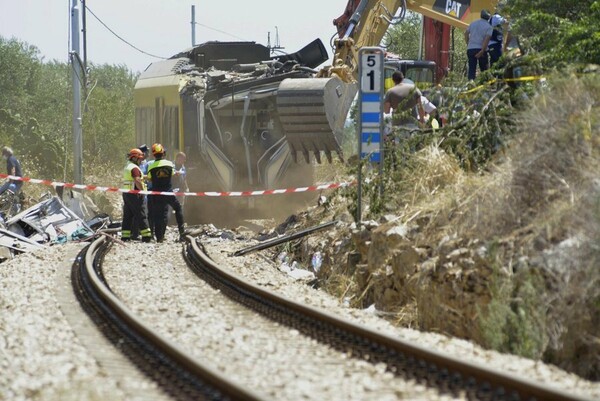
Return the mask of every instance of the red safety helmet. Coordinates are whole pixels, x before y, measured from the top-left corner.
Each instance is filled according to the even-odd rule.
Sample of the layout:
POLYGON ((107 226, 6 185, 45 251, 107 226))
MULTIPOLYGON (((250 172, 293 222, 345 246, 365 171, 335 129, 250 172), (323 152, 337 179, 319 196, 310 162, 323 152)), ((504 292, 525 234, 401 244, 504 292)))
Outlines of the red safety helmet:
POLYGON ((137 148, 134 148, 130 150, 127 156, 128 156, 128 159, 132 159, 135 158, 140 159, 144 159, 144 154, 141 150, 137 148))
POLYGON ((165 150, 163 146, 159 143, 154 143, 151 148, 152 152, 153 155, 157 155, 164 154, 165 152, 165 150))

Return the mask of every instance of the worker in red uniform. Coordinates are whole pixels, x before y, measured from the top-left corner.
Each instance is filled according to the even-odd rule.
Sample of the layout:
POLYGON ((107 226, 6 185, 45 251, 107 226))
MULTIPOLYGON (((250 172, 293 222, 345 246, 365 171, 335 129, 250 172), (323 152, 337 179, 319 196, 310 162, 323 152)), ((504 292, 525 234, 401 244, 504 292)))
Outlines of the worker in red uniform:
MULTIPOLYGON (((149 195, 153 199, 148 202, 154 223, 154 232, 157 242, 163 242, 167 226, 168 212, 168 205, 174 210, 180 236, 180 240, 184 240, 184 221, 182 207, 176 196, 164 195, 149 195)), ((172 192, 172 177, 176 172, 174 163, 165 159, 165 148, 159 143, 154 143, 151 149, 155 160, 148 166, 148 179, 152 182, 152 191, 168 192, 172 192)))
MULTIPOLYGON (((148 223, 143 205, 144 196, 136 193, 123 193, 123 200, 124 204, 123 209, 122 233, 121 240, 126 241, 131 241, 131 229, 135 224, 139 227, 143 242, 151 242, 152 236, 148 223)), ((144 153, 137 148, 133 148, 127 155, 128 161, 123 171, 123 188, 127 190, 145 190, 145 184, 143 180, 143 174, 139 166, 140 162, 144 159, 144 153)))

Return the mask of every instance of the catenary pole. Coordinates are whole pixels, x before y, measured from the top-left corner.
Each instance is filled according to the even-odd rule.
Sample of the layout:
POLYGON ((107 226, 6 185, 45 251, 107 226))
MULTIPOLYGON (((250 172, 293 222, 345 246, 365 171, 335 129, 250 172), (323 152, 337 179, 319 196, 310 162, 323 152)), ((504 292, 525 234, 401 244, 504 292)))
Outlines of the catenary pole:
POLYGON ((86 12, 86 0, 81 0, 82 10, 82 28, 83 50, 83 66, 84 70, 87 70, 87 35, 86 12))
POLYGON ((70 58, 72 70, 73 109, 73 118, 72 122, 74 153, 74 182, 77 184, 83 184, 82 153, 82 118, 81 95, 81 86, 84 74, 83 74, 80 55, 80 38, 79 11, 78 0, 72 0, 71 19, 71 47, 70 58))

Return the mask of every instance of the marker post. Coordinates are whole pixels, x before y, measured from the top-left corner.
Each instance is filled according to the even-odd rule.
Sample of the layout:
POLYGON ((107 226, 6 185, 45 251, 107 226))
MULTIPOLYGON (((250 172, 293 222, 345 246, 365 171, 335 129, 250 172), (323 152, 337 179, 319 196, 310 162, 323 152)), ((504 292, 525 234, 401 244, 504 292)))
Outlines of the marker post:
MULTIPOLYGON (((364 47, 359 50, 359 117, 358 126, 359 130, 358 147, 358 152, 360 159, 358 170, 357 213, 357 224, 360 224, 362 217, 362 162, 366 159, 374 163, 379 163, 379 172, 381 177, 383 170, 383 149, 382 145, 383 135, 383 108, 384 86, 384 50, 379 47, 364 47)), ((383 192, 383 186, 379 190, 383 192)))

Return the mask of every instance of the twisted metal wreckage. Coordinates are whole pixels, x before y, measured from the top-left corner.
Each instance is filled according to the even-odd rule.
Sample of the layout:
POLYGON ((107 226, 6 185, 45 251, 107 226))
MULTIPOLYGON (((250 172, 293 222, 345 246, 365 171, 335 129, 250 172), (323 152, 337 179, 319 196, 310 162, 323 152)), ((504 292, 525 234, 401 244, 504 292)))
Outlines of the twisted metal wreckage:
POLYGON ((108 214, 96 214, 89 209, 90 202, 78 193, 72 192, 67 199, 52 195, 48 193, 40 202, 25 210, 5 220, 3 215, 0 224, 0 263, 20 254, 35 251, 52 245, 65 243, 71 241, 77 241, 86 240, 96 235, 97 230, 104 228, 111 223, 108 214))

